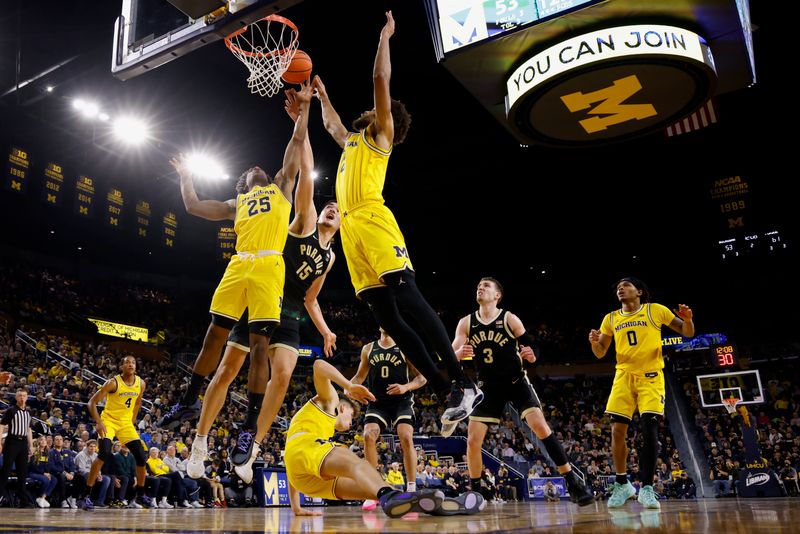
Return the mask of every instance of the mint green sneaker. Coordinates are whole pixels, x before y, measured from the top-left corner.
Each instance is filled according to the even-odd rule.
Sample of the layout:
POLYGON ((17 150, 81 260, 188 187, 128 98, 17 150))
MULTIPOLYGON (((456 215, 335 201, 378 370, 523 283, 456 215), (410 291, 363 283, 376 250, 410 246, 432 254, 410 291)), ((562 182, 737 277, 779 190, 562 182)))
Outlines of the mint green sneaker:
MULTIPOLYGON (((612 494, 608 501, 607 506, 610 508, 614 508, 623 506, 627 500, 635 496, 636 492, 632 484, 629 482, 623 485, 615 482, 613 485, 612 494)), ((652 493, 652 486, 651 491, 652 493)))
POLYGON ((660 509, 660 503, 655 493, 652 485, 646 485, 648 486, 643 486, 640 490, 638 498, 638 502, 646 508, 655 509, 660 509))

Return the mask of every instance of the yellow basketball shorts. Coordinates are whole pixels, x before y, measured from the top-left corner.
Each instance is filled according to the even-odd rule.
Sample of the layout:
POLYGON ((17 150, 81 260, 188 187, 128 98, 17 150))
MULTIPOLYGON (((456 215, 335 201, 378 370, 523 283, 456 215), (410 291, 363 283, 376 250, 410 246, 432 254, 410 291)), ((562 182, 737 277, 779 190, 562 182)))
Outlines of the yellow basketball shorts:
POLYGON ((101 416, 101 419, 106 428, 106 435, 105 437, 112 441, 116 437, 121 443, 126 444, 140 439, 138 433, 131 420, 125 421, 121 421, 101 416))
POLYGON ((357 294, 366 289, 383 286, 382 277, 389 273, 413 268, 402 233, 392 212, 385 205, 376 203, 365 206, 349 212, 343 217, 340 231, 342 245, 353 285, 357 294))
POLYGON ((640 414, 650 413, 658 415, 663 415, 665 404, 665 382, 663 370, 643 373, 633 373, 617 369, 605 411, 610 414, 620 416, 630 420, 637 408, 640 414))
POLYGON ((248 307, 250 323, 261 321, 279 321, 282 303, 285 269, 283 255, 276 254, 262 257, 242 257, 238 255, 233 255, 213 296, 210 308, 211 313, 237 321, 248 307))
POLYGON ((286 444, 284 459, 289 483, 299 491, 308 496, 337 500, 335 493, 335 488, 338 477, 324 478, 320 472, 325 457, 335 448, 335 444, 325 441, 319 440, 311 434, 303 434, 288 440, 286 444))

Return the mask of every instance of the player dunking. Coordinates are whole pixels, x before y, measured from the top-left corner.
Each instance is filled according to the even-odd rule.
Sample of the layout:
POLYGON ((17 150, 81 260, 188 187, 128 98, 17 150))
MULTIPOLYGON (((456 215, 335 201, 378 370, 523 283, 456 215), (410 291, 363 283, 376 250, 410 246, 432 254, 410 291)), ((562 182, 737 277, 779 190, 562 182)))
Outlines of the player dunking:
MULTIPOLYGON (((259 166, 248 170, 244 176, 246 192, 229 201, 198 200, 191 177, 183 160, 171 160, 181 178, 181 192, 188 212, 210 220, 233 219, 237 236, 236 250, 212 298, 211 309, 212 320, 204 340, 198 362, 217 362, 230 330, 247 307, 249 311, 248 325, 252 358, 262 361, 266 360, 269 340, 280 320, 285 271, 282 253, 287 238, 292 195, 299 166, 302 149, 306 141, 311 84, 305 84, 296 95, 299 111, 293 134, 285 151, 283 165, 272 181, 259 166)), ((204 470, 203 463, 207 453, 207 434, 227 395, 227 387, 235 376, 229 368, 224 372, 217 372, 207 388, 197 434, 192 446, 192 452, 186 471, 193 479, 201 476, 204 470)), ((203 379, 202 375, 196 389, 195 396, 203 379)))
POLYGON ((695 333, 692 310, 684 304, 679 305, 675 315, 665 306, 649 302, 649 291, 645 284, 637 278, 629 277, 620 280, 616 285, 616 295, 622 305, 621 309, 609 313, 604 317, 600 330, 591 330, 589 335, 592 351, 599 358, 604 357, 613 339, 616 347, 617 360, 615 377, 606 408, 612 419, 612 451, 616 477, 608 507, 620 507, 636 493, 627 476, 627 431, 634 413, 638 407, 643 443, 640 458, 641 487, 637 501, 647 508, 661 508, 652 484, 658 455, 658 429, 665 405, 664 361, 662 356, 661 329, 664 324, 685 337, 693 337, 695 333))
POLYGON ((317 360, 313 367, 313 378, 316 395, 299 409, 292 419, 286 437, 285 462, 292 506, 296 513, 299 509, 298 491, 310 496, 338 500, 353 500, 378 499, 385 513, 391 517, 399 517, 410 512, 432 512, 442 505, 443 493, 438 490, 425 490, 414 492, 403 492, 391 488, 371 465, 346 448, 337 446, 330 441, 336 431, 346 431, 351 427, 354 414, 357 408, 353 401, 338 394, 332 383, 341 386, 348 395, 359 402, 374 401, 375 397, 363 385, 355 384, 348 380, 333 366, 322 360, 317 360))
POLYGON ((92 463, 86 482, 83 499, 83 508, 88 510, 94 508, 90 496, 93 487, 104 464, 112 460, 113 439, 115 437, 128 448, 136 462, 136 498, 131 502, 130 507, 141 508, 143 503, 150 508, 151 500, 144 495, 146 475, 145 465, 147 457, 135 426, 145 389, 145 383, 136 373, 136 359, 132 356, 125 356, 121 363, 121 373, 108 380, 91 398, 88 403, 88 411, 95 421, 99 444, 98 458, 92 463), (104 411, 99 415, 97 406, 105 397, 107 399, 104 411))
MULTIPOLYGON (((342 245, 356 294, 368 303, 379 325, 389 333, 410 360, 429 382, 441 399, 448 397, 447 408, 442 417, 443 427, 466 418, 483 397, 479 389, 466 377, 451 347, 447 333, 440 319, 419 291, 403 235, 390 209, 385 206, 382 194, 388 163, 393 147, 404 141, 411 119, 403 104, 391 98, 390 89, 391 67, 389 41, 395 30, 395 23, 391 12, 387 12, 385 25, 381 31, 373 72, 374 92, 374 108, 362 114, 353 124, 354 132, 349 132, 332 106, 325 87, 319 77, 315 77, 314 84, 321 103, 325 128, 343 150, 336 179, 336 194, 342 216, 342 245), (407 323, 403 316, 413 316, 435 352, 441 357, 447 367, 451 385, 437 370, 434 356, 428 353, 422 339, 407 323)), ((456 425, 449 425, 451 433, 456 425)))
MULTIPOLYGON (((302 153, 299 178, 295 204, 296 208, 285 247, 286 277, 281 322, 270 340, 269 351, 270 378, 266 393, 259 396, 250 393, 248 416, 231 457, 236 472, 246 484, 253 480, 252 464, 260 453, 259 444, 267 434, 284 400, 293 371, 297 362, 300 340, 300 319, 305 308, 323 338, 325 356, 331 356, 336 346, 336 335, 329 329, 316 299, 336 258, 330 246, 341 222, 335 201, 327 202, 318 218, 313 199, 313 155, 308 136, 302 153)), ((246 315, 231 330, 222 366, 230 359, 239 363, 235 366, 237 373, 248 349, 249 341, 246 334, 246 315)), ((297 115, 297 105, 293 91, 287 91, 286 111, 295 120, 297 115)))
POLYGON ((460 358, 474 356, 485 397, 483 402, 472 412, 468 428, 467 459, 473 490, 478 488, 483 470, 482 461, 482 445, 490 424, 499 424, 506 402, 511 402, 544 445, 550 457, 556 465, 559 473, 565 478, 572 501, 584 506, 592 503, 594 499, 581 478, 572 469, 564 450, 547 423, 538 396, 529 381, 521 359, 534 362, 536 357, 532 347, 534 339, 517 316, 507 310, 498 309, 497 305, 503 297, 503 288, 495 278, 485 277, 478 284, 476 297, 479 307, 477 311, 461 319, 457 326, 453 346, 460 358))
MULTIPOLYGON (((379 340, 366 344, 362 349, 360 363, 356 373, 351 381, 355 384, 363 384, 366 380, 368 389, 375 395, 376 400, 369 403, 365 416, 364 439, 364 452, 366 460, 376 469, 378 464, 377 441, 381 433, 388 428, 393 428, 397 433, 401 443, 407 480, 406 489, 411 492, 416 490, 416 474, 417 456, 413 441, 414 423, 415 419, 413 394, 411 392, 424 386, 427 381, 406 359, 404 355, 391 337, 381 327, 379 340), (414 378, 409 381, 410 371, 414 378)), ((377 506, 376 501, 368 500, 363 505, 364 510, 372 510, 377 506)))

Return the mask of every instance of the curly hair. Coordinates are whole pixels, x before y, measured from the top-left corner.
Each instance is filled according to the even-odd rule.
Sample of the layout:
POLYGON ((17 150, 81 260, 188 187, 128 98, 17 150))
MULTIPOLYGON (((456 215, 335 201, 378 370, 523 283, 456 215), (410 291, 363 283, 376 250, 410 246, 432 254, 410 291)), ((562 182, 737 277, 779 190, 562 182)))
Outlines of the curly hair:
MULTIPOLYGON (((243 172, 237 180, 235 186, 235 190, 237 194, 243 194, 248 192, 247 181, 247 177, 249 173, 255 167, 251 167, 243 172)), ((273 183, 274 178, 265 172, 268 183, 273 183)))
MULTIPOLYGON (((405 140, 411 124, 411 116, 402 102, 398 100, 391 99, 391 110, 394 126, 394 130, 393 145, 399 145, 405 140)), ((359 131, 368 127, 375 119, 374 109, 363 113, 351 123, 354 130, 359 131)))

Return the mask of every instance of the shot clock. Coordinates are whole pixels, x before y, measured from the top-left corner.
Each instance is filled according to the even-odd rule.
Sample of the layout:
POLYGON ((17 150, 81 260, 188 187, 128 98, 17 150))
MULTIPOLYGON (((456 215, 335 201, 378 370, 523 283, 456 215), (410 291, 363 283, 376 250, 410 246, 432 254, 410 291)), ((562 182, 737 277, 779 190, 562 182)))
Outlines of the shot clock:
POLYGON ((738 367, 738 352, 734 343, 727 343, 723 344, 717 345, 711 347, 710 356, 711 361, 709 362, 712 367, 718 369, 729 369, 738 367))

